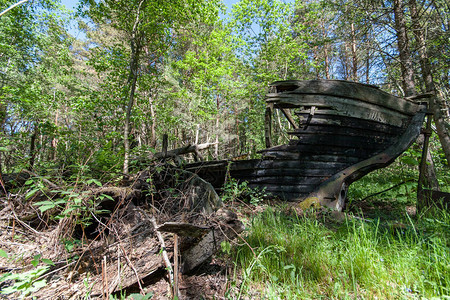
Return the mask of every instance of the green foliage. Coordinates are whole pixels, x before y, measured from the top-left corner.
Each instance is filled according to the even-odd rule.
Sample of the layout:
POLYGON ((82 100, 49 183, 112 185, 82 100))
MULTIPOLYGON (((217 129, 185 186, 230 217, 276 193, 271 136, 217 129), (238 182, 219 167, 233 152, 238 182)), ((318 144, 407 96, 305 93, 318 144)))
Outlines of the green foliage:
POLYGON ((130 294, 130 298, 131 296, 133 300, 147 300, 152 298, 154 294, 151 292, 144 295, 138 294, 136 293, 130 294))
POLYGON ((46 279, 36 280, 47 271, 49 267, 40 267, 30 271, 22 273, 15 274, 7 273, 0 277, 0 282, 14 281, 13 285, 2 289, 0 293, 7 295, 17 292, 21 293, 20 294, 20 298, 23 299, 28 295, 38 290, 46 285, 46 279))
POLYGON ((242 270, 243 282, 240 289, 243 294, 248 293, 250 288, 261 287, 260 292, 271 298, 302 298, 331 297, 342 298, 348 295, 366 298, 383 298, 428 297, 448 295, 450 287, 449 258, 446 254, 450 240, 449 229, 450 215, 444 210, 440 210, 438 214, 433 214, 434 221, 429 220, 430 215, 423 215, 414 220, 407 217, 402 218, 407 226, 393 227, 378 220, 361 221, 357 219, 348 219, 341 225, 335 225, 331 230, 313 216, 292 217, 270 210, 252 219, 250 230, 246 239, 255 252, 255 254, 246 246, 240 246, 234 249, 234 256, 238 265, 242 270))
POLYGON ((6 251, 2 249, 0 249, 0 257, 8 258, 8 255, 6 251))
POLYGON ((45 279, 38 280, 43 274, 47 272, 50 266, 54 266, 54 263, 50 259, 42 258, 40 254, 34 256, 31 262, 33 269, 22 273, 6 273, 0 276, 0 284, 5 284, 10 285, 5 288, 2 288, 0 292, 2 294, 7 295, 18 292, 21 299, 38 290, 43 287, 47 284, 45 279), (37 267, 41 262, 47 265, 45 266, 37 267))
POLYGON ((245 182, 240 182, 233 178, 228 178, 227 182, 223 185, 222 201, 224 202, 245 201, 251 204, 256 205, 260 202, 267 197, 264 190, 260 190, 255 188, 248 187, 248 182, 244 181, 245 182))
POLYGON ((231 253, 231 246, 230 242, 226 241, 222 241, 221 244, 221 249, 223 253, 230 255, 231 253))
MULTIPOLYGON (((38 192, 43 196, 47 198, 46 200, 34 202, 33 205, 38 207, 41 213, 51 212, 50 218, 57 220, 68 217, 69 218, 73 218, 76 224, 80 224, 85 227, 91 224, 92 215, 94 215, 109 212, 105 210, 99 209, 98 206, 102 201, 106 199, 113 201, 115 200, 110 195, 100 194, 97 196, 93 196, 89 190, 79 190, 73 187, 69 187, 66 189, 56 190, 51 190, 49 194, 42 181, 42 178, 33 178, 28 180, 25 184, 29 188, 25 198, 29 200, 38 192)), ((78 174, 76 179, 76 183, 81 183, 85 186, 89 186, 94 185, 98 187, 102 187, 102 183, 97 179, 91 178, 90 179, 84 178, 78 174)), ((72 248, 74 247, 69 245, 65 247, 70 251, 67 247, 72 248)))

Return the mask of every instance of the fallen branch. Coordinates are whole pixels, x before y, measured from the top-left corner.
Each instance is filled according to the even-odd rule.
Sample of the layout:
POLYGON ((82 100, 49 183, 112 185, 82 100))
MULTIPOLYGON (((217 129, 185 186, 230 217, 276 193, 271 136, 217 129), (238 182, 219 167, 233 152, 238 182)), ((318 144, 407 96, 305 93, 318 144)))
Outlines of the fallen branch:
POLYGON ((365 197, 366 198, 361 199, 361 201, 364 201, 370 198, 386 192, 402 185, 406 183, 414 181, 415 180, 411 179, 399 183, 391 187, 384 190, 370 195, 365 197))
POLYGON ((167 270, 169 274, 169 282, 171 286, 172 287, 173 287, 174 279, 174 274, 171 262, 170 261, 167 252, 164 239, 162 235, 158 230, 158 226, 154 217, 153 215, 151 218, 141 209, 137 207, 136 209, 141 212, 146 219, 151 222, 151 223, 154 228, 159 242, 161 246, 161 249, 164 262, 167 270))
POLYGON ((122 251, 123 254, 130 268, 131 268, 135 275, 136 276, 138 285, 141 293, 144 294, 145 294, 143 288, 141 284, 141 280, 139 277, 139 275, 136 269, 127 255, 126 252, 121 243, 119 243, 119 246, 122 251))
POLYGON ((29 0, 21 0, 23 1, 19 1, 18 3, 12 5, 0 13, 0 17, 6 13, 10 10, 28 1, 29 0))
POLYGON ((158 226, 154 217, 153 216, 149 219, 153 226, 154 226, 156 235, 157 235, 159 242, 161 246, 163 258, 167 269, 169 273, 169 279, 171 286, 173 283, 173 271, 172 266, 169 259, 166 248, 164 239, 161 233, 157 230, 158 226))
POLYGON ((173 294, 173 298, 175 299, 179 299, 179 263, 178 265, 179 259, 179 250, 178 235, 174 233, 174 255, 173 259, 174 263, 174 275, 173 294))
POLYGON ((20 220, 15 212, 13 207, 11 205, 11 210, 13 214, 16 221, 18 222, 27 229, 31 231, 32 232, 37 235, 41 235, 41 233, 37 231, 30 226, 24 222, 20 220))
POLYGON ((53 183, 45 178, 34 173, 28 170, 24 169, 23 172, 27 173, 32 176, 39 178, 44 182, 50 186, 51 188, 55 189, 59 189, 61 188, 57 185, 53 183))

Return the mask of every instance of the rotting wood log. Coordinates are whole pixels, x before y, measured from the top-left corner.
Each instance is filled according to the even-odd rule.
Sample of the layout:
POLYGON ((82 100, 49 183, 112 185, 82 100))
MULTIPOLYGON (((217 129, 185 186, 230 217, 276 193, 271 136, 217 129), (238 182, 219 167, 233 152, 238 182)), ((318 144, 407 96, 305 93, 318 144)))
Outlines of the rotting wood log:
POLYGON ((192 247, 181 253, 182 258, 181 271, 183 273, 187 273, 191 271, 213 255, 220 247, 222 241, 231 240, 244 230, 244 227, 242 222, 238 220, 237 215, 229 210, 221 208, 215 214, 215 220, 213 228, 207 233, 192 247))
POLYGON ((166 222, 156 228, 158 229, 157 230, 161 232, 169 232, 182 236, 194 237, 198 237, 203 235, 211 229, 210 227, 205 226, 201 226, 188 223, 180 222, 166 222))

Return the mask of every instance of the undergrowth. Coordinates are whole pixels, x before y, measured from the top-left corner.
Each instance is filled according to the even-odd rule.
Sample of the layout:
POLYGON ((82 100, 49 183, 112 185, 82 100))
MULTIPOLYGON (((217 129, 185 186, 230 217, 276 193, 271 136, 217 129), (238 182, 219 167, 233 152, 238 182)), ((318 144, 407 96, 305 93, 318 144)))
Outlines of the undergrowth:
POLYGON ((341 224, 329 226, 329 222, 313 215, 291 216, 269 209, 251 221, 246 241, 249 244, 234 248, 233 256, 241 282, 239 286, 239 294, 258 298, 275 299, 352 299, 356 298, 373 299, 412 299, 424 297, 441 297, 450 295, 450 259, 449 255, 450 235, 450 214, 442 209, 429 212, 412 219, 407 215, 399 216, 401 226, 390 225, 378 219, 348 218, 341 224))

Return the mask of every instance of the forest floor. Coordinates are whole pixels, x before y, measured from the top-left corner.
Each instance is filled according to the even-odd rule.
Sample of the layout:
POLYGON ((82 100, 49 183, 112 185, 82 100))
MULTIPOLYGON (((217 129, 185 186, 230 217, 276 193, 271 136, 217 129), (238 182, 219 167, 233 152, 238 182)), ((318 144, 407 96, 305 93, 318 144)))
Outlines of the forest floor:
MULTIPOLYGON (((445 213, 427 228, 421 221, 432 222, 427 216, 419 218, 414 205, 367 201, 354 202, 345 214, 323 210, 302 211, 298 206, 278 201, 257 199, 257 204, 235 199, 224 203, 225 209, 244 224, 245 230, 241 233, 234 226, 235 235, 219 244, 212 258, 189 271, 179 275, 178 299, 273 299, 314 298, 321 295, 326 298, 383 297, 389 293, 394 298, 419 298, 423 295, 441 295, 447 291, 450 278, 446 256, 441 262, 441 269, 427 261, 430 248, 436 256, 445 254, 448 248, 449 213, 445 213), (419 271, 425 276, 423 286, 409 287, 419 271), (402 262, 391 260, 390 256, 402 258, 402 262), (361 268, 359 275, 353 273, 354 269, 361 268), (412 258, 404 266, 405 257, 412 258), (333 260, 334 253, 342 260, 333 260), (363 261, 370 256, 374 261, 363 261), (419 269, 410 269, 416 263, 419 269), (405 274, 396 273, 405 268, 405 274), (360 251, 362 257, 354 259, 360 251), (425 253, 423 261, 418 257, 425 253), (378 277, 380 282, 374 284, 378 277)), ((77 215, 61 217, 61 209, 50 208, 44 212, 38 208, 39 192, 33 202, 21 193, 0 198, 0 298, 75 299, 173 299, 173 285, 170 281, 170 272, 164 260, 164 251, 173 264, 175 238, 172 233, 163 232, 164 246, 156 239, 154 227, 148 216, 155 212, 155 206, 129 202, 106 218, 100 213, 94 230, 77 215)), ((218 216, 201 214, 187 215, 177 212, 174 216, 158 216, 157 223, 162 224, 166 221, 187 221, 192 224, 209 226, 218 220, 218 216)), ((86 189, 77 191, 77 195, 84 195, 90 191, 83 204, 94 195, 123 195, 122 199, 129 199, 119 192, 99 192, 91 186, 86 189)), ((180 251, 185 252, 192 240, 181 238, 180 251)), ((157 210, 169 209, 167 199, 157 210)), ((221 227, 216 227, 216 234, 220 235, 221 227)))
MULTIPOLYGON (((28 224, 12 214, 6 205, 0 212, 0 249, 2 250, 0 258, 0 291, 9 293, 5 295, 0 294, 0 298, 7 299, 25 297, 40 299, 92 299, 105 297, 106 292, 114 299, 122 299, 127 296, 141 294, 151 296, 151 299, 172 299, 167 269, 163 264, 160 245, 149 230, 132 228, 135 236, 129 237, 129 231, 122 227, 121 240, 116 240, 113 236, 104 233, 99 239, 67 239, 63 245, 54 239, 59 235, 59 223, 51 224, 42 229, 42 224, 28 224), (16 277, 2 278, 9 274, 17 274, 16 277), (141 279, 140 284, 136 283, 138 274, 141 279)), ((179 299, 218 299, 223 298, 228 287, 228 276, 233 270, 233 264, 219 257, 215 257, 186 274, 179 274, 179 299)), ((173 235, 168 233, 163 235, 166 243, 165 248, 173 261, 173 235)), ((126 219, 126 214, 121 220, 121 226, 128 226, 126 219)))

